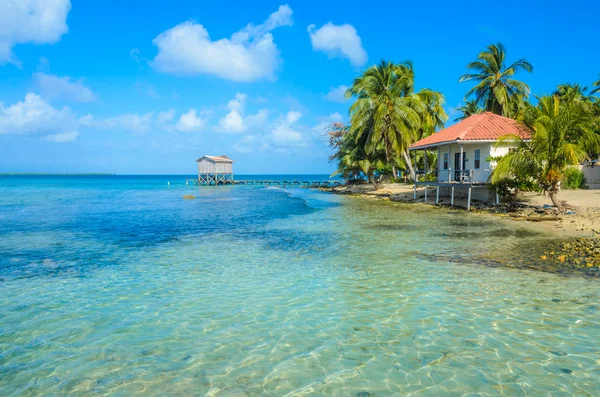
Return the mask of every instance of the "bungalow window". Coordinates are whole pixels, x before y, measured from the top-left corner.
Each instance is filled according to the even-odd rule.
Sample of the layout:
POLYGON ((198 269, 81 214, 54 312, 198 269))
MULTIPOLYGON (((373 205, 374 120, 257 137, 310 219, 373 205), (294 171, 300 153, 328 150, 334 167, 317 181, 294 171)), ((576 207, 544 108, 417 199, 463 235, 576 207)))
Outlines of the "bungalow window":
POLYGON ((475 169, 479 169, 480 167, 480 149, 476 149, 474 152, 474 167, 475 169))
POLYGON ((446 170, 448 169, 448 163, 449 159, 448 157, 448 153, 444 153, 443 160, 443 169, 446 170))

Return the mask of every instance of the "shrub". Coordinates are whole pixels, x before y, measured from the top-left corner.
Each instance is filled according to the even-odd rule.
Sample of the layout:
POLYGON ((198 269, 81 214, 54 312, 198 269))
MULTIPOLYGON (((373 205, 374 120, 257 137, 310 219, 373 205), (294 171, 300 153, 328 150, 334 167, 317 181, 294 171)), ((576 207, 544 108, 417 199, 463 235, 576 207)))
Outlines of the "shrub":
POLYGON ((567 168, 564 173, 562 183, 565 189, 580 189, 585 187, 585 180, 584 173, 580 170, 576 168, 567 168))

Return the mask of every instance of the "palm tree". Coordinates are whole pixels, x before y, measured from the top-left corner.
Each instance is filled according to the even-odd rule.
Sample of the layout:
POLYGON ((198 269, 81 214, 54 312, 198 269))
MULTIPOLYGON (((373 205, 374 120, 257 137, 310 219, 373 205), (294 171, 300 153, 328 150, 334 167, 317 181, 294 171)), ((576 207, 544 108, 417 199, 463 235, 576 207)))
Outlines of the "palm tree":
POLYGON ((454 120, 456 122, 461 121, 475 114, 480 114, 483 110, 483 109, 479 107, 479 106, 475 100, 467 100, 465 104, 455 110, 462 112, 462 116, 458 117, 454 120))
POLYGON ((341 123, 333 123, 328 129, 329 137, 329 146, 335 150, 334 154, 330 157, 330 161, 336 161, 338 166, 337 170, 333 175, 342 175, 347 179, 362 178, 363 174, 377 189, 375 178, 375 172, 380 169, 385 168, 384 157, 381 150, 370 154, 365 151, 365 135, 357 141, 358 131, 352 131, 349 125, 345 125, 341 123))
POLYGON ((598 80, 591 85, 594 87, 590 93, 592 95, 598 92, 600 92, 600 79, 598 80))
POLYGON ((414 180, 415 174, 408 153, 408 147, 418 139, 420 135, 425 136, 433 132, 443 124, 447 117, 443 108, 443 96, 439 93, 429 90, 423 90, 414 94, 414 72, 411 63, 395 64, 381 60, 380 64, 370 67, 362 75, 355 79, 352 85, 346 92, 348 99, 354 95, 357 99, 350 109, 351 125, 350 130, 356 133, 357 142, 364 138, 366 153, 372 153, 382 148, 385 155, 386 162, 391 165, 394 177, 396 177, 396 166, 399 162, 397 158, 402 157, 414 180))
POLYGON ((566 167, 570 165, 578 165, 589 150, 597 150, 600 146, 599 136, 592 130, 593 117, 586 106, 574 101, 562 103, 558 95, 538 98, 539 102, 537 107, 533 111, 531 126, 534 132, 532 140, 526 140, 514 135, 508 135, 500 139, 497 145, 501 145, 509 142, 515 144, 516 148, 500 159, 492 175, 492 183, 496 184, 504 180, 511 179, 525 180, 533 178, 538 184, 541 190, 548 195, 555 206, 560 208, 557 197, 566 167))
POLYGON ((467 92, 466 97, 473 96, 476 103, 481 104, 486 111, 505 116, 509 116, 510 97, 519 94, 528 97, 530 90, 528 85, 520 81, 513 79, 514 74, 520 70, 524 70, 528 72, 532 72, 533 68, 531 64, 524 59, 521 59, 507 67, 505 64, 506 53, 505 48, 501 43, 489 45, 486 50, 479 53, 477 60, 468 64, 467 68, 476 72, 463 75, 458 82, 474 81, 479 82, 467 92))

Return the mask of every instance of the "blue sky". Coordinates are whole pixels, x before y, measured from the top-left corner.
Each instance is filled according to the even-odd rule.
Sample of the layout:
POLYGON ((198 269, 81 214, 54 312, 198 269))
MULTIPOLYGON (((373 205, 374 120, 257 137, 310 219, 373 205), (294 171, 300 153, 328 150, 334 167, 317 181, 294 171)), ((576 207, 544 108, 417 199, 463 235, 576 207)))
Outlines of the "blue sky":
POLYGON ((226 154, 235 159, 236 173, 330 173, 335 168, 327 159, 330 153, 323 135, 323 127, 332 121, 346 121, 349 103, 342 101, 339 94, 363 69, 383 59, 399 62, 410 59, 414 64, 417 86, 442 91, 452 122, 470 84, 457 82, 468 62, 490 43, 502 42, 507 48, 509 62, 524 57, 534 65, 534 73, 520 75, 536 95, 551 92, 557 84, 570 82, 588 85, 600 76, 600 42, 596 22, 600 7, 597 1, 508 1, 500 4, 470 1, 388 2, 385 7, 346 1, 249 2, 245 1, 213 2, 184 0, 160 1, 108 0, 101 2, 58 0, 0 0, 0 172, 81 172, 191 174, 195 172, 195 159, 205 154, 226 154))

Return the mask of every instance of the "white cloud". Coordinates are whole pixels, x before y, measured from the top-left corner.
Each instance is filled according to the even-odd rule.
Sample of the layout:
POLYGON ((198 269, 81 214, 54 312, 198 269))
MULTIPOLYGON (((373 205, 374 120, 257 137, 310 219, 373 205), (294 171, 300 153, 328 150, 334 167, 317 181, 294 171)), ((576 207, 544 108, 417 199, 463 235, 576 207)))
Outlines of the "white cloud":
POLYGON ((321 122, 312 129, 314 134, 320 137, 327 137, 327 130, 333 123, 338 122, 343 122, 343 117, 339 112, 334 112, 328 116, 321 122))
POLYGON ((79 136, 79 132, 75 131, 68 131, 61 133, 57 134, 49 135, 44 138, 48 140, 59 143, 67 143, 75 140, 79 136))
POLYGON ((12 48, 17 44, 27 43, 40 44, 49 44, 56 43, 68 30, 66 19, 71 7, 70 0, 2 0, 0 4, 0 65, 8 62, 21 65, 12 52, 12 48))
POLYGON ((142 115, 132 113, 120 115, 98 120, 95 124, 97 127, 115 130, 121 130, 139 133, 145 133, 151 131, 153 124, 153 111, 142 115))
POLYGON ((70 108, 66 107, 59 109, 53 107, 38 95, 33 93, 28 93, 23 101, 14 104, 7 107, 2 103, 0 103, 0 135, 6 134, 27 135, 47 135, 48 139, 52 139, 56 141, 66 142, 66 138, 70 136, 71 140, 76 138, 78 122, 70 108))
POLYGON ((136 48, 132 48, 134 49, 130 50, 130 56, 136 63, 140 64, 140 50, 136 48))
POLYGON ((245 135, 235 143, 233 147, 236 151, 243 153, 248 153, 253 151, 254 149, 253 147, 255 143, 259 140, 259 137, 255 135, 245 135))
POLYGON ((328 101, 335 102, 342 102, 346 101, 345 94, 345 93, 349 86, 341 85, 337 87, 331 87, 329 92, 325 95, 325 97, 328 101))
POLYGON ((235 99, 228 102, 228 107, 230 112, 221 119, 219 123, 220 128, 225 132, 240 133, 245 131, 247 127, 244 122, 243 116, 245 105, 246 95, 241 93, 237 93, 235 99))
POLYGON ((164 112, 159 112, 157 116, 157 124, 162 125, 164 125, 170 122, 174 119, 175 115, 176 114, 175 109, 169 109, 168 111, 164 112))
POLYGON ((230 39, 224 38, 212 42, 207 30, 200 24, 190 21, 182 23, 160 34, 152 41, 158 48, 158 53, 152 62, 153 67, 162 72, 184 75, 207 74, 215 75, 221 78, 236 81, 254 81, 262 79, 273 79, 277 68, 281 62, 278 49, 270 32, 277 27, 293 25, 291 7, 282 4, 277 11, 270 15, 265 23, 257 26, 250 24, 241 30, 233 34, 230 39))
POLYGON ((190 109, 188 112, 181 115, 176 125, 176 129, 183 132, 196 132, 200 131, 204 128, 206 124, 206 120, 200 117, 198 117, 198 113, 196 109, 190 109))
POLYGON ((241 93, 237 93, 235 99, 229 101, 228 104, 229 113, 220 119, 217 131, 227 133, 243 133, 250 129, 262 129, 265 127, 269 113, 268 109, 261 109, 256 113, 245 116, 245 107, 247 98, 246 94, 241 93))
POLYGON ((356 66, 364 65, 367 61, 367 54, 362 45, 361 39, 358 35, 356 30, 353 26, 348 24, 340 25, 336 25, 328 23, 316 30, 314 24, 308 26, 308 30, 312 46, 315 51, 323 51, 331 57, 343 57, 349 59, 352 64, 356 66))
POLYGON ((301 118, 302 114, 299 112, 293 111, 289 111, 278 123, 272 132, 273 141, 277 144, 300 144, 303 140, 302 133, 298 131, 294 128, 294 124, 301 118))
POLYGON ((33 76, 35 82, 43 96, 50 98, 57 98, 81 102, 93 102, 96 98, 91 89, 83 85, 83 80, 75 81, 71 81, 69 77, 60 77, 53 75, 42 73, 35 73, 33 76))

